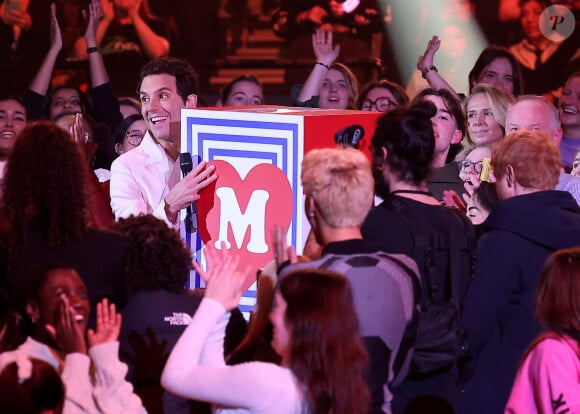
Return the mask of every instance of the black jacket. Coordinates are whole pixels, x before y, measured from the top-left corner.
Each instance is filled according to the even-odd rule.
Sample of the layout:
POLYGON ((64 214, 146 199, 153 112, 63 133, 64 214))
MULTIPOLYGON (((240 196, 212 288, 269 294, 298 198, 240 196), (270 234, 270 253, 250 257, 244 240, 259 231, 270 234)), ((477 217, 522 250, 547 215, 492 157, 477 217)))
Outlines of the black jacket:
POLYGON ((465 299, 463 318, 469 337, 469 352, 473 357, 473 377, 464 387, 458 402, 458 413, 503 412, 523 352, 527 346, 539 333, 541 328, 534 318, 533 300, 540 271, 547 256, 556 250, 580 245, 580 207, 569 193, 561 191, 543 191, 514 197, 501 202, 482 225, 485 233, 478 242, 477 257, 478 265, 465 299))

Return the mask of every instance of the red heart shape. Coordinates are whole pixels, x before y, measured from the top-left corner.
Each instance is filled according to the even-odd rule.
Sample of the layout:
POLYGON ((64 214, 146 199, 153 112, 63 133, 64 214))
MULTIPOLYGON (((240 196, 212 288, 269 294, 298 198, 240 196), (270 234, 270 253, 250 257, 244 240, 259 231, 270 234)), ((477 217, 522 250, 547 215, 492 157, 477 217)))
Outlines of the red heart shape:
MULTIPOLYGON (((225 239, 228 243, 227 249, 234 255, 241 255, 240 267, 250 266, 256 271, 274 257, 271 248, 272 230, 277 224, 287 232, 291 222, 294 205, 292 188, 285 174, 276 166, 269 164, 258 164, 251 169, 243 180, 236 169, 226 161, 215 160, 209 163, 215 165, 218 178, 214 185, 205 189, 197 203, 200 234, 203 244, 216 243, 225 239)), ((255 280, 255 271, 246 280, 246 290, 255 280)))

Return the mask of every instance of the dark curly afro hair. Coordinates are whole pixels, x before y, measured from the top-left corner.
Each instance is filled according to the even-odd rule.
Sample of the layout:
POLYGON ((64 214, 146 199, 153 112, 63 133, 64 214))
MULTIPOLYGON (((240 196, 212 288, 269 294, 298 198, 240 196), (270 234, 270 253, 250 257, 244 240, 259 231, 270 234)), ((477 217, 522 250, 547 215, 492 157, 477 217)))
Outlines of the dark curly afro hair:
POLYGON ((113 225, 112 229, 126 236, 128 243, 128 251, 126 275, 127 287, 131 293, 143 290, 154 290, 163 289, 173 292, 181 292, 189 277, 189 273, 191 269, 192 257, 191 253, 176 231, 168 227, 165 222, 151 215, 140 215, 121 219, 113 225))

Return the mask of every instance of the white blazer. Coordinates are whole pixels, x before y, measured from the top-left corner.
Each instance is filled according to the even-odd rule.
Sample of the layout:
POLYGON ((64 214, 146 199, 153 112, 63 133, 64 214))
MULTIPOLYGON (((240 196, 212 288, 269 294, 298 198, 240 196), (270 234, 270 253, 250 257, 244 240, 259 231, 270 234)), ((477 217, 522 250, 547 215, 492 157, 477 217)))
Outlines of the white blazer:
POLYGON ((116 219, 142 214, 152 214, 156 217, 163 220, 171 227, 178 227, 180 223, 173 223, 169 221, 165 212, 165 197, 169 191, 168 181, 175 164, 165 152, 162 146, 157 143, 147 131, 139 147, 121 155, 112 163, 111 168, 110 190, 111 206, 116 219))

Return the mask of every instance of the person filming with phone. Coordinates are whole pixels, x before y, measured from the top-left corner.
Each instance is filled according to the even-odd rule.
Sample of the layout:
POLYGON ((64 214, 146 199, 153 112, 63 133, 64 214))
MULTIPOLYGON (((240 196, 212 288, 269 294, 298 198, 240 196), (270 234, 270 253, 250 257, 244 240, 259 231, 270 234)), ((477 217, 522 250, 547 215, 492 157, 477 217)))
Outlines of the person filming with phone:
POLYGON ((49 47, 50 41, 50 19, 45 18, 50 15, 50 2, 37 0, 33 1, 27 0, 1 0, 0 5, 0 77, 3 81, 3 89, 5 94, 20 94, 27 84, 33 77, 49 47))
POLYGON ((32 20, 27 11, 29 2, 29 0, 6 0, 0 7, 0 12, 3 22, 9 25, 12 25, 13 31, 13 41, 11 45, 12 50, 17 50, 21 34, 23 30, 28 30, 32 24, 32 20))

